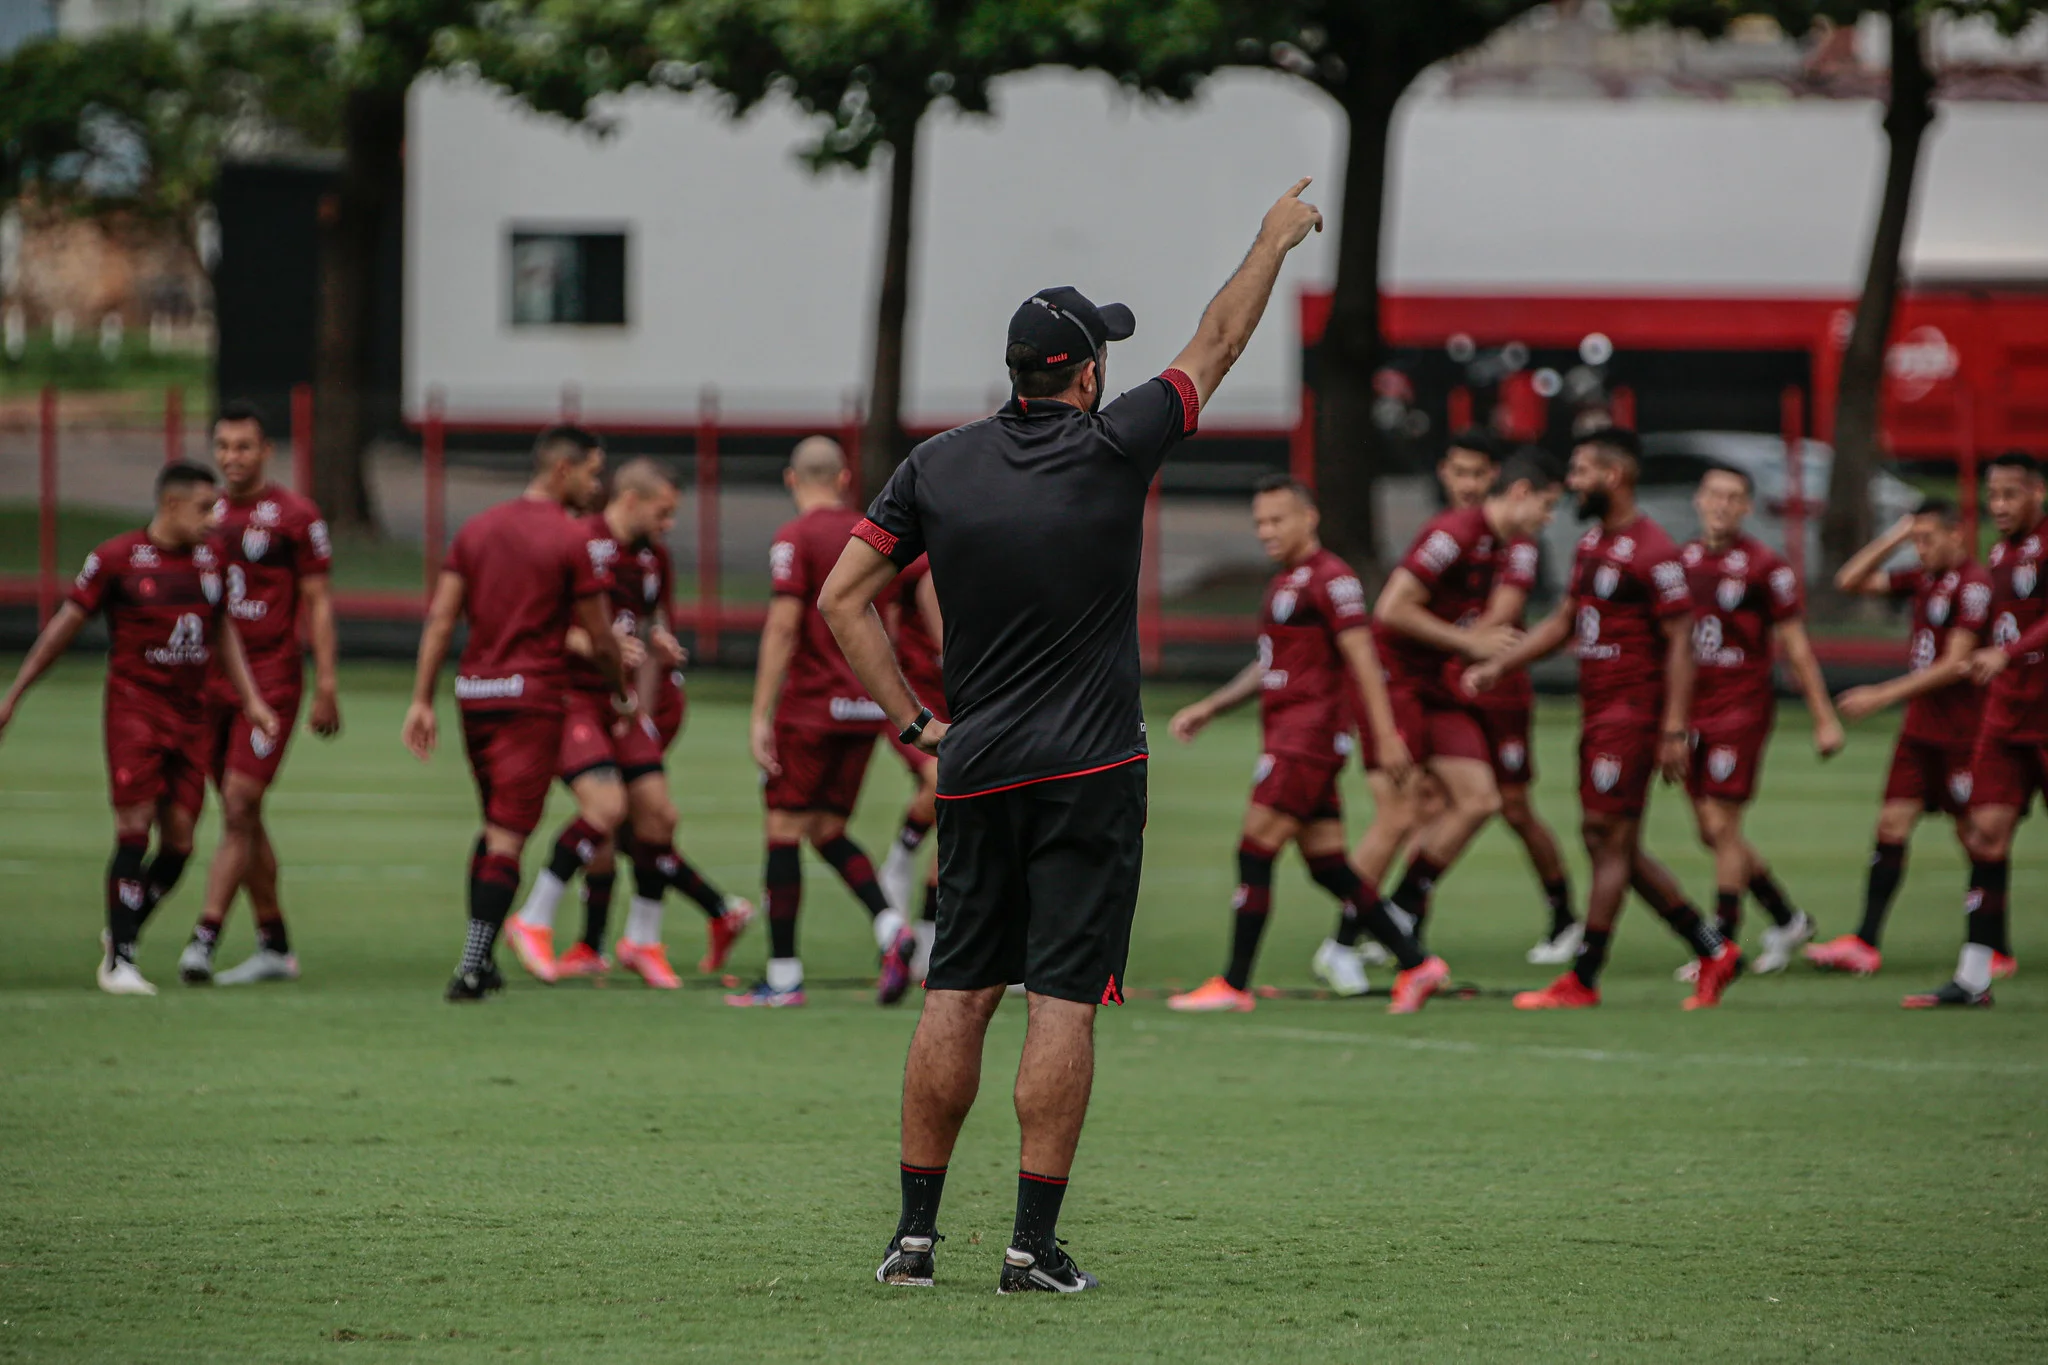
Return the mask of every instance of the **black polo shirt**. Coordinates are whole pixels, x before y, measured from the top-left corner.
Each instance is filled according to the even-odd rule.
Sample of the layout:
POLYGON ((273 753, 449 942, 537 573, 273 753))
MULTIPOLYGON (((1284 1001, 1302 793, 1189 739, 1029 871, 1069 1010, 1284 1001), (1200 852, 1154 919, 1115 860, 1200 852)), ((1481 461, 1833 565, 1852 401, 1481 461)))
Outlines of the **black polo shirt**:
POLYGON ((927 553, 944 621, 943 670, 951 727, 940 751, 939 794, 956 798, 1136 761, 1147 753, 1140 690, 1137 601, 1146 493, 1168 450, 1196 426, 1198 403, 1193 383, 1171 369, 1089 414, 1055 401, 1014 399, 995 415, 923 441, 902 463, 855 533, 902 566, 927 553))

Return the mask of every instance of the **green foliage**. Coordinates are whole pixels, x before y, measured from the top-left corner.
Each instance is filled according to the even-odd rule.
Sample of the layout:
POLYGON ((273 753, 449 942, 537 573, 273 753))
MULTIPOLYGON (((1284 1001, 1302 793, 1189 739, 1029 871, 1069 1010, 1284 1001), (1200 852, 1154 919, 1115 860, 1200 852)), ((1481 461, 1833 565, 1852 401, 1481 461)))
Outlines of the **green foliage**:
POLYGON ((2045 0, 1617 0, 1614 13, 1626 25, 1662 24, 1692 30, 1710 37, 1721 35, 1735 19, 1750 15, 1769 15, 1789 34, 1804 35, 1820 20, 1850 25, 1866 14, 1891 14, 1909 8, 1924 19, 1937 15, 1986 19, 2007 35, 2016 34, 2048 10, 2045 0))

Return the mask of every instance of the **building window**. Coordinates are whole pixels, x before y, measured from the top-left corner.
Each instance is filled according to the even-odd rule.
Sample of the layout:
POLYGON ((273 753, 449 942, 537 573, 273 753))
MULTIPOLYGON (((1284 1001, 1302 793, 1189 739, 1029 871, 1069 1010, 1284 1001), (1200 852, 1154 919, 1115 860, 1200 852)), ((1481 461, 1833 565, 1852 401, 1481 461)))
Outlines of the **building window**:
POLYGON ((510 233, 511 319, 514 326, 624 326, 626 322, 626 233, 622 231, 576 231, 515 228, 510 233))

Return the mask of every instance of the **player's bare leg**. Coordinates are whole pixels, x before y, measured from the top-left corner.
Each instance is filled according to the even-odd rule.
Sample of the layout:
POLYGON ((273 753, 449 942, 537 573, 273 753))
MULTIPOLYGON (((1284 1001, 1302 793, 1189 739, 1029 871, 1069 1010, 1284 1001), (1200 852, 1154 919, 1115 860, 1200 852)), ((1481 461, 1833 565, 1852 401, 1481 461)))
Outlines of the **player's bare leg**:
POLYGON ((1092 1089, 1094 1066, 1093 1027, 1097 1006, 1029 992, 1029 1020, 1014 1091, 1014 1103, 1021 1133, 1019 1182, 1016 1215, 998 1292, 1026 1290, 1034 1267, 1054 1268, 1081 1281, 1076 1288, 1093 1288, 1094 1280, 1070 1266, 1056 1240, 1057 1222, 1092 1089))
POLYGON ((912 771, 918 787, 904 813, 898 832, 885 856, 878 878, 888 904, 907 913, 917 881, 918 856, 936 821, 937 762, 932 760, 913 765, 912 771))
POLYGON ((709 943, 698 970, 709 973, 722 969, 734 941, 752 921, 755 907, 743 898, 724 893, 710 883, 674 846, 678 819, 663 772, 657 771, 639 776, 628 785, 628 850, 633 864, 635 889, 625 930, 616 947, 620 965, 638 974, 648 985, 664 989, 679 988, 680 981, 668 960, 662 936, 664 894, 672 888, 696 902, 706 917, 709 943))
POLYGON ((1572 909, 1568 872, 1555 834, 1535 810, 1528 783, 1518 782, 1500 785, 1501 818, 1523 846, 1541 887, 1552 919, 1548 935, 1525 955, 1531 965, 1561 965, 1573 961, 1583 931, 1572 909))
POLYGON ((871 916, 872 926, 882 963, 877 989, 880 1003, 895 1004, 909 988, 911 963, 916 953, 916 935, 902 909, 888 901, 866 853, 846 833, 846 817, 836 812, 812 812, 805 837, 834 870, 871 916))
MULTIPOLYGON (((259 839, 263 838, 262 811, 265 784, 246 773, 230 770, 219 787, 222 824, 221 839, 209 869, 201 915, 179 964, 181 978, 188 984, 204 984, 214 981, 213 955, 234 898, 248 880, 259 839)), ((244 971, 223 984, 244 984, 247 980, 265 979, 244 971)), ((254 962, 273 946, 266 941, 249 961, 254 962)), ((295 962, 285 980, 296 976, 295 962)), ((277 952, 279 957, 288 957, 288 949, 277 952)))
POLYGON ((300 968, 290 946, 279 895, 279 864, 260 814, 252 836, 250 856, 242 884, 249 897, 254 915, 258 948, 247 960, 216 975, 215 984, 228 986, 268 981, 297 980, 300 968))
MULTIPOLYGON (((1368 771, 1368 786, 1374 798, 1374 815, 1352 852, 1350 863, 1367 887, 1367 898, 1375 903, 1396 855, 1416 825, 1416 813, 1410 797, 1414 784, 1405 790, 1379 769, 1368 771)), ((1362 938, 1363 930, 1356 922, 1340 919, 1334 938, 1346 946, 1360 946, 1362 959, 1366 966, 1382 965, 1390 959, 1387 950, 1376 940, 1362 938)), ((1403 926, 1404 933, 1413 926, 1403 926)))
POLYGON ((931 1283, 931 1253, 947 1168, 961 1128, 978 1095, 986 1029, 1006 990, 1000 986, 973 991, 927 991, 906 1062, 901 1118, 901 1213, 887 1256, 876 1277, 884 1283, 927 1286, 931 1283))
MULTIPOLYGON (((1248 984, 1260 943, 1270 918, 1273 863, 1281 850, 1302 832, 1302 821, 1256 801, 1246 808, 1237 855, 1239 878, 1233 897, 1233 932, 1228 966, 1223 974, 1209 979, 1195 989, 1170 997, 1168 1007, 1183 1012, 1251 1011, 1256 1003, 1248 984)), ((1340 854, 1342 834, 1338 831, 1340 854)))
POLYGON ((1445 805, 1435 819, 1424 826, 1398 885, 1387 900, 1414 921, 1413 937, 1422 942, 1432 889, 1486 822, 1499 812, 1502 803, 1490 764, 1480 760, 1438 756, 1428 760, 1429 772, 1443 792, 1445 805))
MULTIPOLYGON (((1734 942, 1739 937, 1741 900, 1745 890, 1756 897, 1774 923, 1751 970, 1766 974, 1784 970, 1793 954, 1813 936, 1813 920, 1792 906, 1772 876, 1762 854, 1746 839, 1742 804, 1706 796, 1693 801, 1697 829, 1702 844, 1712 855, 1715 863, 1717 928, 1723 937, 1734 942)), ((1681 979, 1693 980, 1698 966, 1696 961, 1681 968, 1681 979)))
POLYGON ((578 815, 558 834, 546 869, 539 875, 520 911, 505 922, 505 934, 523 966, 538 980, 551 983, 555 978, 553 935, 555 911, 568 882, 604 849, 626 818, 626 792, 616 765, 605 764, 577 775, 569 784, 578 806, 578 815))
POLYGON ((1964 844, 1972 863, 1966 900, 1966 938, 1953 979, 1936 990, 1907 996, 1902 1003, 1908 1008, 1989 1005, 1991 981, 2016 971, 2008 939, 2007 906, 2012 842, 2020 811, 2010 806, 1971 805, 1964 826, 1964 844))
MULTIPOLYGON (((1818 969, 1861 975, 1874 975, 1882 966, 1880 946, 1885 923, 1906 869, 1908 845, 1922 813, 1921 801, 1902 798, 1881 803, 1866 887, 1863 917, 1856 932, 1808 946, 1802 955, 1818 969)), ((1955 824, 1959 841, 1963 840, 1963 826, 1960 820, 1955 824)))

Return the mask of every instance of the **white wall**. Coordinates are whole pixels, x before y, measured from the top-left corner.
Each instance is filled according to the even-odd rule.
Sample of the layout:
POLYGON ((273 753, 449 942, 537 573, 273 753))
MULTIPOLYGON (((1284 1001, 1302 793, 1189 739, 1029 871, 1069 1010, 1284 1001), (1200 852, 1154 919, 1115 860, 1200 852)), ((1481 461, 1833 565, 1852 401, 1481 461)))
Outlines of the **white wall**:
MULTIPOLYGON (((867 323, 879 246, 882 176, 811 175, 791 155, 809 129, 792 110, 772 106, 733 126, 708 97, 638 96, 613 106, 618 132, 606 140, 527 114, 488 92, 437 81, 417 86, 408 161, 407 394, 416 408, 430 383, 444 387, 451 410, 548 411, 562 382, 580 385, 588 413, 688 414, 702 384, 717 384, 728 411, 833 413, 866 379, 867 323), (627 329, 511 329, 506 319, 507 229, 512 222, 624 224, 631 230, 627 329)), ((1034 288, 1063 282, 1134 307, 1140 330, 1112 356, 1113 385, 1163 367, 1242 252, 1266 203, 1301 173, 1318 177, 1309 197, 1335 207, 1341 146, 1335 109, 1310 89, 1270 72, 1221 76, 1189 107, 1133 102, 1104 78, 1045 70, 1004 82, 995 119, 935 118, 923 143, 909 392, 911 411, 939 419, 974 414, 1002 389, 1001 338, 1009 311, 1034 288)), ((1814 101, 1785 106, 1415 100, 1397 130, 1387 288, 1396 291, 1853 293, 1876 196, 1882 149, 1875 106, 1814 101)), ((2048 276, 2048 176, 2015 169, 2048 166, 2048 107, 1975 105, 1946 108, 1930 143, 1909 259, 1917 272, 2048 276)), ((1262 331, 1219 395, 1217 414, 1284 418, 1293 411, 1298 374, 1295 293, 1330 282, 1332 233, 1296 252, 1262 331)))

